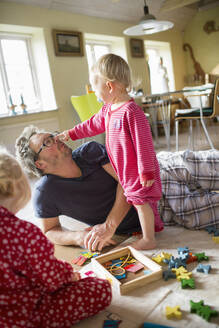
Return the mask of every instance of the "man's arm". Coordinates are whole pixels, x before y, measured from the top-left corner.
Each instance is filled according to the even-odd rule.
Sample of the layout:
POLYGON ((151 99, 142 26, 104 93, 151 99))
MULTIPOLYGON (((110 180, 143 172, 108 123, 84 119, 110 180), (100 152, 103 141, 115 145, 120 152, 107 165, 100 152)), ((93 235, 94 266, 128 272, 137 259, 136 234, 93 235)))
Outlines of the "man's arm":
MULTIPOLYGON (((116 193, 116 198, 113 206, 104 223, 103 224, 95 225, 90 231, 85 238, 84 243, 86 248, 93 251, 98 250, 100 251, 108 243, 112 244, 115 242, 111 239, 114 234, 117 228, 124 218, 130 209, 131 205, 127 203, 123 190, 119 182, 118 183, 116 193)), ((117 182, 118 180, 116 173, 110 163, 108 163, 102 166, 108 174, 110 174, 117 182)))
POLYGON ((77 246, 84 247, 84 239, 88 233, 88 232, 84 230, 82 231, 72 231, 65 228, 60 225, 60 222, 58 217, 52 217, 54 218, 38 219, 39 221, 40 219, 40 227, 42 231, 53 244, 64 245, 73 245, 77 246))

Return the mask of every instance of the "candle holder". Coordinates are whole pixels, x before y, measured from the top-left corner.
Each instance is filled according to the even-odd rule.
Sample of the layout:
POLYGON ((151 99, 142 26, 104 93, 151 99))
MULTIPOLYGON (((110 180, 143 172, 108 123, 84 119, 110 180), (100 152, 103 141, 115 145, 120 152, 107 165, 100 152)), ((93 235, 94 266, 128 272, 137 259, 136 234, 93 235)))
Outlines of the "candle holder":
POLYGON ((23 112, 23 114, 27 114, 27 110, 26 109, 27 107, 23 102, 20 106, 23 112))
POLYGON ((13 116, 17 115, 16 110, 15 112, 15 108, 18 106, 13 104, 8 107, 9 108, 11 112, 11 116, 13 116))

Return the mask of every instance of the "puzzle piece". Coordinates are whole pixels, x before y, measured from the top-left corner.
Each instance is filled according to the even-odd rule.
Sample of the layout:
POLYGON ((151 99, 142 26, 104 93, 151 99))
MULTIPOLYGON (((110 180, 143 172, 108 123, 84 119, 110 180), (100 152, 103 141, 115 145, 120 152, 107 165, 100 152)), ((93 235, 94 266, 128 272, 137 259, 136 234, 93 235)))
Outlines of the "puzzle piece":
POLYGON ((126 278, 126 273, 122 273, 124 274, 117 274, 119 275, 114 274, 114 277, 118 279, 119 280, 126 278))
POLYGON ((203 260, 204 260, 208 261, 209 259, 209 257, 205 255, 205 252, 201 253, 196 253, 195 256, 197 257, 197 261, 199 262, 203 260))
POLYGON ((157 324, 155 323, 146 322, 144 323, 142 328, 172 328, 172 327, 164 325, 157 324))
POLYGON ((187 253, 185 254, 189 253, 189 249, 186 245, 186 247, 181 247, 177 248, 178 254, 184 254, 187 253))
POLYGON ((193 262, 197 261, 197 257, 190 252, 188 257, 186 261, 187 264, 189 264, 193 262))
POLYGON ((186 265, 185 261, 179 258, 174 258, 174 256, 172 256, 168 264, 168 268, 170 269, 175 268, 179 268, 181 266, 186 267, 186 265))
POLYGON ((213 226, 209 226, 204 229, 210 234, 213 233, 217 230, 215 226, 211 225, 213 226))
POLYGON ((137 263, 139 264, 134 264, 130 267, 127 269, 126 268, 127 271, 135 273, 136 272, 142 269, 143 267, 144 269, 144 265, 141 263, 137 263))
POLYGON ((194 278, 190 278, 192 279, 181 279, 181 285, 182 289, 189 287, 190 288, 194 289, 195 287, 195 283, 194 278))
POLYGON ((202 299, 201 301, 196 303, 191 300, 190 301, 190 309, 191 313, 195 313, 205 319, 206 321, 210 321, 211 317, 214 316, 218 316, 218 311, 214 310, 211 309, 208 305, 204 305, 204 301, 202 299))
POLYGON ((214 236, 216 237, 219 236, 219 229, 216 229, 214 232, 214 236))
POLYGON ((173 307, 167 306, 166 309, 166 318, 169 319, 181 319, 182 317, 182 312, 180 310, 180 306, 177 306, 173 307))
POLYGON ((219 237, 212 237, 212 239, 215 243, 219 243, 219 237))
POLYGON ((144 275, 152 274, 151 273, 153 272, 150 270, 145 270, 143 271, 144 275))
POLYGON ((207 265, 199 264, 196 269, 197 272, 202 272, 206 274, 210 274, 209 273, 211 269, 211 265, 207 265))
POLYGON ((163 271, 163 278, 166 282, 169 278, 176 278, 176 274, 169 269, 170 270, 167 270, 163 271))
POLYGON ((180 276, 179 275, 188 273, 188 271, 182 266, 178 267, 180 268, 172 268, 172 271, 176 273, 176 276, 180 276))
POLYGON ((193 272, 186 272, 188 273, 183 273, 177 276, 177 280, 180 281, 183 279, 187 279, 187 280, 191 279, 192 273, 193 272))
POLYGON ((121 320, 104 320, 103 328, 115 328, 119 327, 119 325, 121 322, 121 320))
POLYGON ((162 256, 160 254, 156 255, 158 256, 152 257, 152 260, 159 264, 162 264, 163 260, 162 256))

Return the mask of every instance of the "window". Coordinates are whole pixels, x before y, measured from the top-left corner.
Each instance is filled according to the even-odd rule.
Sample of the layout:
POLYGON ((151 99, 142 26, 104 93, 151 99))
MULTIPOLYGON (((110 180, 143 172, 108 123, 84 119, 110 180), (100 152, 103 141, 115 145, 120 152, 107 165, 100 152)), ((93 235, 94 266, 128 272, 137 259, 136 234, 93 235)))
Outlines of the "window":
POLYGON ((28 112, 35 111, 41 106, 41 103, 38 84, 35 71, 31 49, 31 36, 19 35, 0 34, 0 96, 3 101, 1 101, 0 116, 8 116, 14 114, 21 114, 25 112, 25 105, 27 106, 28 112))
POLYGON ((91 68, 97 61, 101 56, 111 52, 111 48, 110 44, 99 43, 94 41, 86 41, 86 50, 88 62, 89 70, 91 69, 91 68))
POLYGON ((172 91, 175 89, 174 77, 173 73, 172 60, 171 52, 169 43, 165 42, 150 41, 146 41, 146 51, 147 55, 150 74, 150 78, 151 92, 152 94, 161 93, 172 91))

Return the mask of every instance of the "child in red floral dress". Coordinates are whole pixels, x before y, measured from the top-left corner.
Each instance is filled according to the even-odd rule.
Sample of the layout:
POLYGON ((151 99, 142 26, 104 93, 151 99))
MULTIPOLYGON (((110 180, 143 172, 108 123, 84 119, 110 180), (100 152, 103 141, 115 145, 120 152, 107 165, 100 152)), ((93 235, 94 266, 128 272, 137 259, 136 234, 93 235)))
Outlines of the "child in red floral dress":
POLYGON ((27 179, 20 166, 15 159, 2 148, 0 148, 0 264, 0 328, 22 328, 36 327, 41 328, 52 327, 65 328, 70 327, 74 324, 83 319, 96 314, 110 304, 111 300, 111 289, 108 281, 96 278, 90 278, 80 279, 80 274, 73 272, 71 265, 55 258, 54 253, 54 248, 51 243, 35 225, 19 219, 14 215, 18 210, 25 206, 30 197, 30 188, 27 179))

